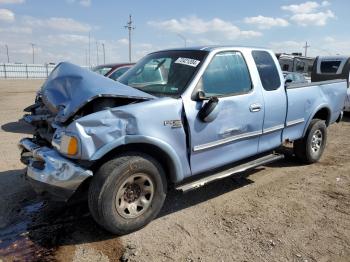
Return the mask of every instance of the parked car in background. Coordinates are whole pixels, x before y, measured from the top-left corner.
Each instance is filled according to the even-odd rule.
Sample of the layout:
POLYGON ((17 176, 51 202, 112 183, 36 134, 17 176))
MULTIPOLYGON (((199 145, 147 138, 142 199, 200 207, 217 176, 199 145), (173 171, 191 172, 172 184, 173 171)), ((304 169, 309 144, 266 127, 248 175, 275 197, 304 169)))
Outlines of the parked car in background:
POLYGON ((344 112, 350 112, 350 87, 349 89, 350 81, 350 56, 318 56, 315 61, 313 67, 311 77, 311 82, 315 82, 340 79, 344 79, 348 81, 347 98, 345 104, 344 112))
POLYGON ((284 158, 283 154, 274 152, 286 141, 294 143, 294 153, 302 162, 310 164, 316 162, 321 158, 326 145, 328 126, 341 120, 347 85, 345 81, 322 82, 285 86, 285 80, 273 51, 257 48, 212 46, 158 51, 147 55, 115 82, 70 63, 61 63, 49 77, 42 88, 43 103, 49 114, 38 116, 41 120, 34 137, 21 139, 19 146, 22 150, 21 160, 27 166, 26 177, 37 192, 46 193, 61 200, 71 199, 77 190, 87 188, 89 208, 95 221, 112 233, 125 234, 141 228, 155 218, 162 207, 169 187, 186 192, 211 182, 284 158))
POLYGON ((308 83, 308 82, 304 75, 300 73, 293 72, 289 72, 283 71, 283 75, 286 81, 286 83, 287 85, 292 84, 303 84, 308 83))
POLYGON ((135 64, 133 63, 116 63, 112 64, 106 64, 97 66, 91 69, 93 71, 100 74, 105 76, 114 80, 116 80, 123 74, 128 70, 135 64))

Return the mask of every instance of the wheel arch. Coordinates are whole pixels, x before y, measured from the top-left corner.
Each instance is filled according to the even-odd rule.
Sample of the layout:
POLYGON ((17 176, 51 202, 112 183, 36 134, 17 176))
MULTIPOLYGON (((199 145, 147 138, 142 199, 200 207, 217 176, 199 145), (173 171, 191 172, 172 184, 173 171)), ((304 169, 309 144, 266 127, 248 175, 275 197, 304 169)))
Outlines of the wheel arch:
POLYGON ((315 110, 309 119, 304 129, 303 136, 304 137, 308 128, 310 124, 313 119, 320 119, 325 121, 327 128, 330 124, 331 116, 331 112, 330 108, 326 105, 321 105, 315 110))
POLYGON ((183 179, 183 174, 181 162, 175 150, 171 146, 164 142, 154 138, 148 137, 130 136, 125 138, 124 143, 116 145, 113 147, 109 146, 108 148, 104 149, 102 148, 93 155, 92 160, 95 160, 94 168, 98 168, 101 164, 119 154, 127 152, 138 152, 146 154, 152 157, 159 162, 159 164, 163 167, 166 174, 166 178, 168 182, 177 183, 183 179))

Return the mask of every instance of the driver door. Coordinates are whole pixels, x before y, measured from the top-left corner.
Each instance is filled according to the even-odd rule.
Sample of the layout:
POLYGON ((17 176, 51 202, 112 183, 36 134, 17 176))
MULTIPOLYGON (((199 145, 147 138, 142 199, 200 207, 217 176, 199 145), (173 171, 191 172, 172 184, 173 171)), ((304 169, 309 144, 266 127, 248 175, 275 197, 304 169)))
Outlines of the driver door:
POLYGON ((248 68, 244 58, 240 52, 232 51, 218 53, 214 56, 197 84, 196 91, 200 90, 204 92, 206 97, 218 97, 217 109, 218 113, 211 122, 205 122, 199 119, 198 114, 202 107, 209 100, 197 101, 189 100, 184 103, 185 110, 189 126, 190 146, 191 147, 190 158, 191 169, 193 175, 257 154, 259 139, 262 131, 264 113, 262 91, 254 89, 248 68))

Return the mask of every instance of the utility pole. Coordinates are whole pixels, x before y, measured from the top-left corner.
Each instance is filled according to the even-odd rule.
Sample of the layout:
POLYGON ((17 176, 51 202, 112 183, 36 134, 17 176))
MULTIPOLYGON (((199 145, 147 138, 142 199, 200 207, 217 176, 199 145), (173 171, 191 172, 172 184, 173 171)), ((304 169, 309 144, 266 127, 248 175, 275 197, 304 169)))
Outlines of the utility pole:
POLYGON ((7 56, 7 63, 9 63, 10 62, 9 55, 8 45, 7 44, 5 45, 7 56))
POLYGON ((310 44, 309 46, 307 40, 304 47, 303 47, 305 50, 305 58, 307 55, 307 51, 310 46, 311 48, 310 44))
POLYGON ((187 47, 187 41, 186 37, 179 33, 176 34, 184 41, 184 46, 187 47))
POLYGON ((89 31, 88 40, 88 65, 90 69, 91 67, 91 43, 90 39, 91 40, 90 36, 90 32, 89 31))
POLYGON ((32 47, 32 63, 33 65, 35 61, 34 58, 34 48, 35 44, 34 43, 30 43, 30 44, 32 47))
POLYGON ((97 61, 96 59, 97 65, 99 65, 99 53, 98 49, 99 51, 98 45, 98 41, 96 41, 96 57, 97 61))
POLYGON ((102 43, 103 53, 103 63, 105 64, 106 63, 105 60, 105 45, 106 44, 102 43))
POLYGON ((129 21, 128 21, 126 26, 124 26, 127 30, 128 28, 129 33, 128 31, 129 35, 129 62, 131 62, 131 31, 135 29, 136 28, 132 26, 132 22, 133 24, 131 13, 129 16, 129 21))

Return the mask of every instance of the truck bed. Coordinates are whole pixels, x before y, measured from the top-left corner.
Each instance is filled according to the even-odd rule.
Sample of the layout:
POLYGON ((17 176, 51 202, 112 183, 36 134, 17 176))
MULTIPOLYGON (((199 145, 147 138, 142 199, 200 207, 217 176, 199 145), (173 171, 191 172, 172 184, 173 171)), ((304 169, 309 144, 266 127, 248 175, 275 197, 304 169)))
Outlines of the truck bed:
POLYGON ((327 126, 330 124, 335 122, 339 117, 344 107, 346 93, 347 91, 347 83, 343 80, 331 80, 329 81, 315 82, 303 84, 292 84, 286 88, 288 103, 286 121, 286 127, 283 133, 283 140, 294 140, 303 137, 307 127, 317 111, 323 108, 328 115, 328 119, 326 122, 327 126))

